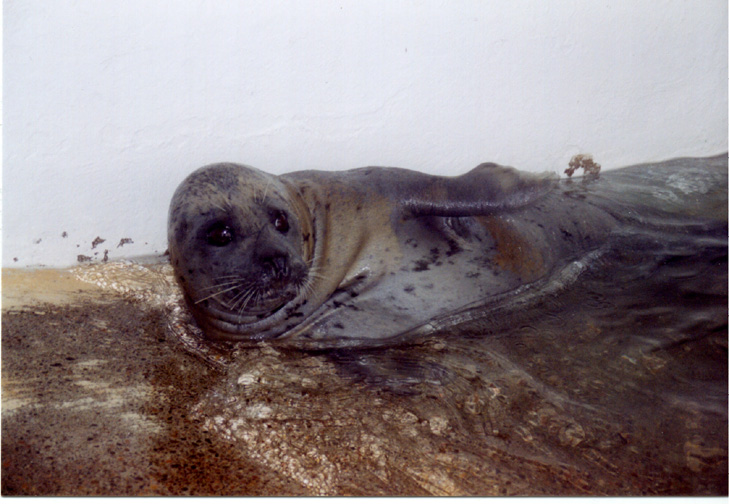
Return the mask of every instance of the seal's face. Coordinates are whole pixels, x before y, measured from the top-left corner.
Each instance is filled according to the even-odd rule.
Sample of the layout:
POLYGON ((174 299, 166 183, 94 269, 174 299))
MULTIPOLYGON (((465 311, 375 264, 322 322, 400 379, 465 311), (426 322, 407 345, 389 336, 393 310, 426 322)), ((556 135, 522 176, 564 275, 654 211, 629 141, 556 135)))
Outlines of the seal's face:
POLYGON ((298 295, 305 283, 308 271, 306 252, 310 234, 304 221, 291 203, 291 192, 278 178, 245 166, 229 164, 219 164, 202 168, 192 174, 180 185, 172 199, 169 216, 168 237, 170 257, 177 277, 198 320, 220 336, 236 332, 236 327, 263 319, 273 314, 298 295))

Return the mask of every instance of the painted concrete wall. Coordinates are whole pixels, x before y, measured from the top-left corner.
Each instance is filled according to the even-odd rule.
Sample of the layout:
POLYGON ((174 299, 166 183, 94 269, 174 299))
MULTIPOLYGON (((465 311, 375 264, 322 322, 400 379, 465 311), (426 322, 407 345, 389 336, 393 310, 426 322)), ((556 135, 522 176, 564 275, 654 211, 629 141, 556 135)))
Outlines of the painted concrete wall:
POLYGON ((727 5, 725 0, 518 0, 287 1, 123 0, 5 0, 4 9, 3 266, 74 265, 79 254, 101 259, 106 249, 110 259, 164 252, 167 204, 177 184, 197 166, 220 160, 244 162, 275 173, 301 169, 344 169, 373 164, 408 167, 434 173, 459 174, 486 160, 530 170, 563 171, 572 154, 590 153, 607 169, 634 163, 688 155, 713 155, 727 150, 727 5), (107 240, 92 249, 96 236, 107 240))

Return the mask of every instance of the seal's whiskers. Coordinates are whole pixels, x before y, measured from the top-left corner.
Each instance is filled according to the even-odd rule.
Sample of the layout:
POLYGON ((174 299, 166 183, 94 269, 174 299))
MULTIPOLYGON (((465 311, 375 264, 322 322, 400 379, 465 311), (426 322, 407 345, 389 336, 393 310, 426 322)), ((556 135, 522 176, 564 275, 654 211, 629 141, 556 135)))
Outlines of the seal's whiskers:
POLYGON ((220 289, 215 292, 194 302, 196 304, 206 300, 217 296, 240 288, 243 280, 235 280, 237 281, 232 281, 220 283, 204 289, 202 290, 216 289, 220 289))
POLYGON ((242 281, 241 280, 237 278, 225 282, 221 282, 208 287, 205 287, 199 290, 207 291, 208 290, 218 289, 238 284, 242 281))
POLYGON ((240 314, 247 306, 250 300, 257 290, 256 284, 251 284, 247 289, 243 290, 231 300, 230 310, 238 310, 240 314))

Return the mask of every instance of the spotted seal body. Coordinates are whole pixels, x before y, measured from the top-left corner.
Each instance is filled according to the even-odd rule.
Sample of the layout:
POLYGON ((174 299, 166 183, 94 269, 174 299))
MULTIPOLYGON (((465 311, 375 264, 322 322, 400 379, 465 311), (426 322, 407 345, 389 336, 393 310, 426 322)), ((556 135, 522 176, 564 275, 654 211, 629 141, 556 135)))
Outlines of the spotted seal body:
MULTIPOLYGON (((561 180, 552 175, 535 175, 488 163, 458 177, 439 177, 397 168, 364 168, 339 172, 301 171, 275 177, 248 166, 229 164, 208 165, 191 174, 178 188, 170 205, 168 237, 171 262, 195 317, 209 338, 239 341, 271 340, 300 348, 359 347, 383 345, 414 334, 425 334, 472 316, 492 301, 522 295, 525 287, 566 283, 616 235, 647 219, 669 221, 687 205, 671 207, 673 195, 686 201, 686 187, 720 193, 710 201, 726 202, 726 158, 684 176, 680 166, 669 167, 654 176, 630 169, 607 173, 587 184, 561 180), (685 184, 672 189, 665 184, 672 178, 685 184), (636 218, 635 208, 647 209, 636 218)), ((712 204, 697 200, 696 210, 701 220, 712 204)))

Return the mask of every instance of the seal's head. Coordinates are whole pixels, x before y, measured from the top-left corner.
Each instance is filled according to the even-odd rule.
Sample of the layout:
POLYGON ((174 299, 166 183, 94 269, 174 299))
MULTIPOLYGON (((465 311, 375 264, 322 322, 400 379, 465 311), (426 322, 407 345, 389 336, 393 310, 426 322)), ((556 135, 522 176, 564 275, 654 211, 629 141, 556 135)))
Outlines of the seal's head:
POLYGON ((306 286, 313 239, 308 212, 296 190, 277 177, 246 166, 231 164, 216 164, 200 168, 185 179, 177 189, 171 201, 168 222, 168 241, 170 257, 177 279, 197 320, 210 337, 226 339, 256 338, 256 334, 246 334, 277 314, 286 304, 296 298, 306 286))

